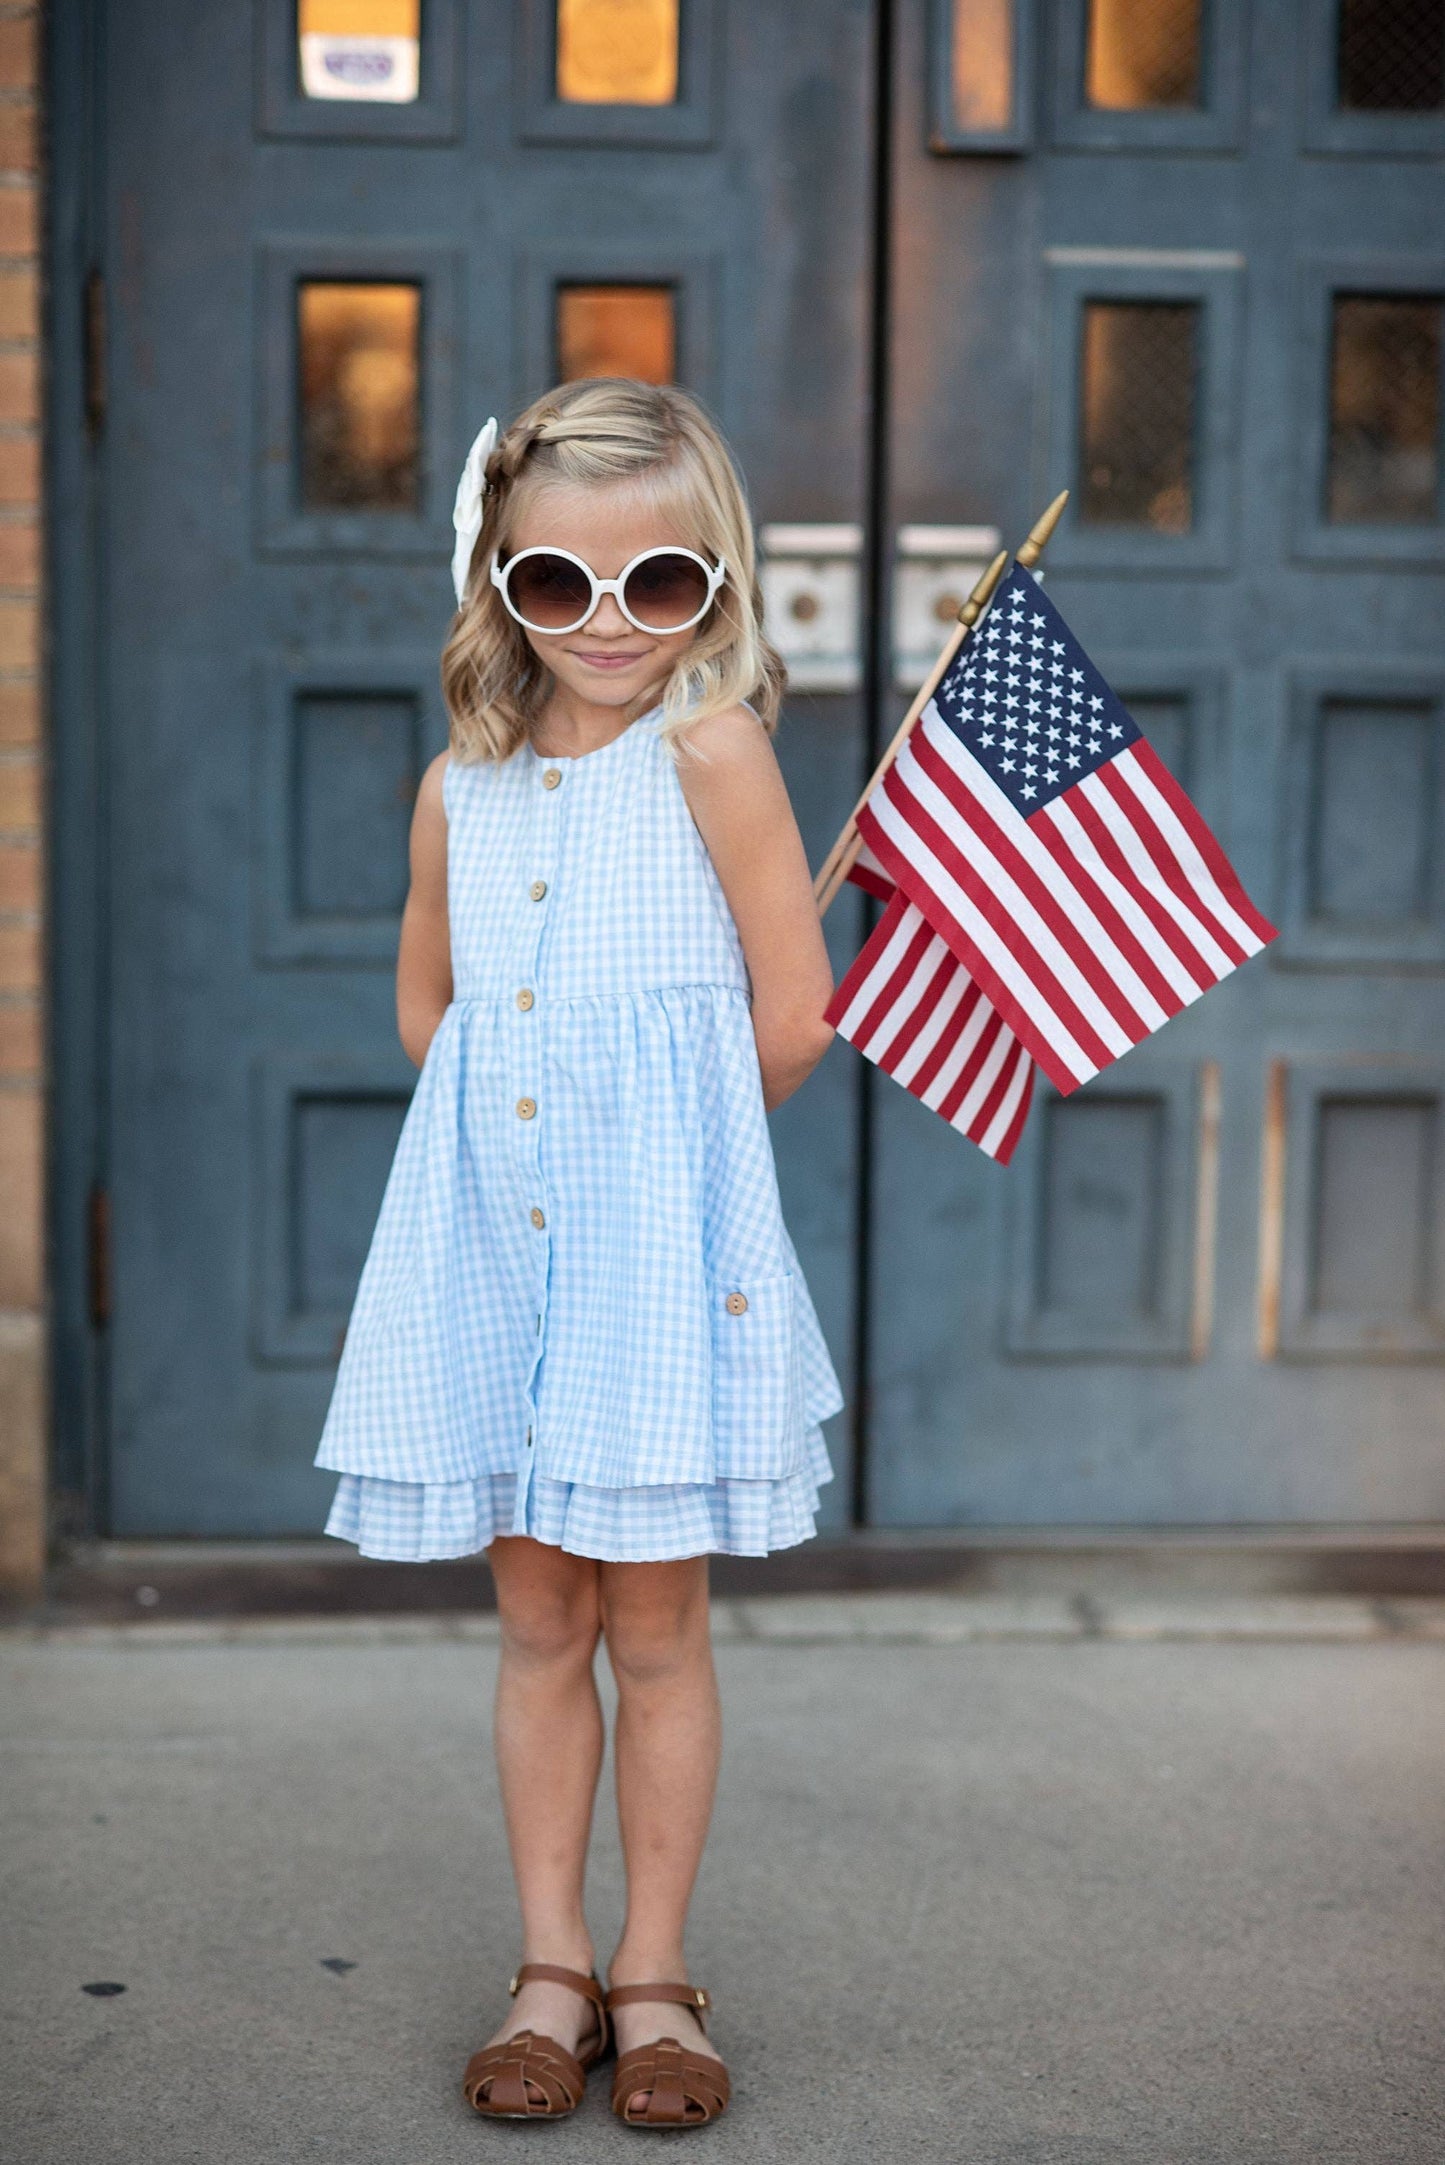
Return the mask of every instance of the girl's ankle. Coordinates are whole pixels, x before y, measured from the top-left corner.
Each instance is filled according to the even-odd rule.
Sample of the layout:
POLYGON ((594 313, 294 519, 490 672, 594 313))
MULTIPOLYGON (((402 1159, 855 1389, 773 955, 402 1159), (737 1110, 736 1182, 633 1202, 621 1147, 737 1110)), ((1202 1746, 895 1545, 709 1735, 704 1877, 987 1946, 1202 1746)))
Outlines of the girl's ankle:
POLYGON ((538 1963, 575 1970, 584 1975, 594 1974, 596 1967, 596 1953, 583 1942, 559 1938, 555 1938, 524 1946, 521 1963, 538 1963))
POLYGON ((688 1974, 684 1957, 677 1952, 655 1956, 640 1951, 636 1956, 619 1948, 608 1967, 608 1982, 614 1986, 652 1982, 687 1982, 688 1974))

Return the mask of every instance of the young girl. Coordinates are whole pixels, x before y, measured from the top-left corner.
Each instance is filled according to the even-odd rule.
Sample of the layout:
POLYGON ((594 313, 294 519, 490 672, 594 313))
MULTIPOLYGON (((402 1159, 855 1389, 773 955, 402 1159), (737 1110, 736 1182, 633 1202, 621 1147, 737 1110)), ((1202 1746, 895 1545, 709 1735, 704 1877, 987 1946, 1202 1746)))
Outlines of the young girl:
POLYGON ((522 2119, 572 2111, 590 2065, 616 2036, 612 2108, 632 2125, 701 2125, 725 2108, 729 2079, 702 2023, 709 1996, 687 1982, 683 1929, 712 1807, 721 1738, 708 1620, 708 1553, 761 1554, 807 1539, 830 1466, 819 1425, 844 1402, 781 1210, 765 1113, 800 1087, 834 1034, 821 1018, 833 986, 803 848, 772 747, 783 668, 762 634, 750 520, 730 455, 704 412, 680 390, 598 379, 548 393, 496 441, 489 424, 468 463, 482 498, 474 547, 466 474, 458 500, 458 614, 442 661, 452 748, 427 769, 418 795, 398 969, 399 1034, 420 1072, 360 1283, 317 1462, 342 1474, 326 1529, 372 1556, 420 1560, 487 1551, 502 1624, 494 1739, 524 1934, 511 2014, 465 2069, 464 2095, 479 2114, 522 2119), (603 1637, 619 1691, 614 1754, 628 1909, 604 1994, 583 1909, 584 1864, 604 1737, 592 1661, 603 1637))

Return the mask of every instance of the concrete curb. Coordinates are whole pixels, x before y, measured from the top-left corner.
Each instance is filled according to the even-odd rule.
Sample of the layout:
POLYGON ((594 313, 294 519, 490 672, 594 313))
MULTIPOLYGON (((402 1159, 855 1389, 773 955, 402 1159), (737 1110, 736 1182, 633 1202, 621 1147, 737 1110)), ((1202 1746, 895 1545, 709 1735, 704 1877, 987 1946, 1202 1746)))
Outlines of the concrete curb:
MULTIPOLYGON (((895 1644, 944 1645, 985 1641, 1305 1641, 1351 1643, 1410 1640, 1445 1646, 1445 1599, 1412 1596, 1381 1600, 1330 1596, 1120 1595, 1091 1594, 971 1595, 884 1593, 726 1598, 713 1603, 713 1639, 723 1645, 895 1644)), ((500 1624, 493 1613, 411 1615, 254 1617, 102 1622, 23 1620, 0 1625, 0 1645, 45 1643, 133 1648, 228 1645, 394 1645, 498 1641, 500 1624)))

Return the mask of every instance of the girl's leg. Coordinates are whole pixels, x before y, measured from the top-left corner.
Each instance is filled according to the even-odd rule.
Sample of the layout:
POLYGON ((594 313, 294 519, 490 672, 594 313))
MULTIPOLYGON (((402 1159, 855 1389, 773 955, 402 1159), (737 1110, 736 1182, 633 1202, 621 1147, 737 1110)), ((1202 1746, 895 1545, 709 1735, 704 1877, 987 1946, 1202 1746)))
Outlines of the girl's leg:
MULTIPOLYGON (((487 1551, 497 1590, 501 1630, 501 1655, 494 1719, 495 1748, 513 1867, 522 1915, 522 1959, 557 1964, 588 1973, 595 1955, 582 1908, 586 1853, 604 1742, 603 1718, 592 1667, 600 1624, 598 1563, 525 1537, 496 1538, 487 1551)), ((571 2050, 595 2028, 595 2014, 577 1994, 556 1983, 533 1981, 521 1987, 492 2043, 530 2026, 571 2050)))
MULTIPOLYGON (((600 1567, 602 1625, 619 1693, 614 1743, 619 1817, 627 1880, 627 1919, 608 1973, 611 1985, 686 1979, 684 1923, 709 1826, 720 1754, 720 1711, 709 1631, 707 1557, 652 1563, 603 1563, 600 1567)), ((711 2051, 695 2017, 677 2004, 641 2002, 618 2010, 615 2018, 620 2052, 671 2034, 702 2051, 711 2051)))

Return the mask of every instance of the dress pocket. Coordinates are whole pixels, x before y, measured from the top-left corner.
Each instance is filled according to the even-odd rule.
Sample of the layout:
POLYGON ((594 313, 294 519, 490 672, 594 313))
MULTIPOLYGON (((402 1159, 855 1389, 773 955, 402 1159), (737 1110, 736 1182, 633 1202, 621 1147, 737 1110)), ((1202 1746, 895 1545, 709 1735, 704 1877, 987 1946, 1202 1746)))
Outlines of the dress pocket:
POLYGON ((779 1479, 800 1470, 805 1460, 801 1378, 793 1272, 712 1281, 710 1289, 713 1372, 712 1408, 717 1478, 779 1479))

